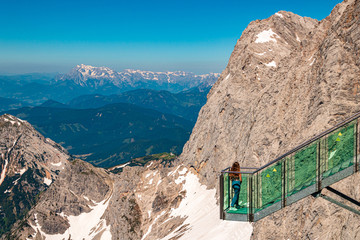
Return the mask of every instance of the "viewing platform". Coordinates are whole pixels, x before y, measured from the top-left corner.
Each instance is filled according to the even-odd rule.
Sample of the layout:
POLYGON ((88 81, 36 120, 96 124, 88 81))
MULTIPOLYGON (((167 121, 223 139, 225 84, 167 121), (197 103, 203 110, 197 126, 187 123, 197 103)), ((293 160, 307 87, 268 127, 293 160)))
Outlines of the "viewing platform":
POLYGON ((321 190, 326 188, 341 197, 359 206, 360 203, 353 199, 330 187, 329 186, 355 173, 359 170, 359 123, 360 113, 358 113, 330 129, 307 141, 265 165, 259 168, 255 168, 241 167, 241 172, 231 172, 230 167, 221 171, 220 180, 220 218, 224 220, 242 221, 255 222, 265 217, 310 195, 321 197, 334 203, 355 213, 360 214, 358 210, 343 204, 327 196, 321 194, 321 190), (231 208, 230 204, 234 193, 231 184, 229 173, 241 173, 242 177, 241 188, 237 208, 231 208))

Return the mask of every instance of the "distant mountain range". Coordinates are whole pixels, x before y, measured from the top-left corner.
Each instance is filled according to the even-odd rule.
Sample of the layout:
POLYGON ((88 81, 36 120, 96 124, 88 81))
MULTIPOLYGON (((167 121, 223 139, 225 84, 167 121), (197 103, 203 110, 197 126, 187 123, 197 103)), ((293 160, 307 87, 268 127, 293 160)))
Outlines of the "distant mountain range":
POLYGON ((116 89, 121 90, 121 91, 140 88, 144 89, 165 90, 173 92, 178 92, 192 88, 204 83, 211 85, 213 85, 219 76, 219 73, 211 73, 202 75, 198 75, 181 71, 169 72, 156 72, 136 70, 132 70, 128 69, 121 72, 117 72, 107 67, 97 67, 81 64, 72 69, 68 74, 60 74, 55 77, 55 84, 60 84, 64 83, 98 90, 106 92, 111 90, 116 91, 116 89))
POLYGON ((164 90, 175 93, 187 90, 197 86, 208 87, 212 86, 220 75, 217 73, 212 73, 201 75, 179 71, 173 72, 155 72, 135 70, 125 70, 122 72, 118 72, 106 67, 95 67, 81 64, 72 69, 68 74, 59 74, 55 76, 51 74, 34 74, 7 76, 0 76, 0 97, 7 98, 11 98, 34 106, 42 103, 50 99, 64 103, 69 101, 74 98, 82 95, 95 94, 108 95, 121 93, 132 90, 141 89, 164 90))

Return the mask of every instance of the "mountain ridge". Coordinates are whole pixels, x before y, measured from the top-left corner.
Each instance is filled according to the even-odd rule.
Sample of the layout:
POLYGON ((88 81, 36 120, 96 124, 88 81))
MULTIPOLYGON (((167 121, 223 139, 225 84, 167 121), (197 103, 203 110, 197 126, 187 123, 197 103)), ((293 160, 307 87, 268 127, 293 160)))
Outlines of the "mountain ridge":
POLYGON ((66 74, 58 74, 54 77, 45 74, 23 75, 6 76, 0 75, 0 96, 6 98, 12 98, 23 102, 29 105, 39 105, 50 99, 60 102, 67 102, 76 97, 89 94, 99 94, 106 95, 117 94, 131 90, 140 89, 166 90, 175 93, 190 89, 194 87, 206 88, 213 85, 219 75, 218 73, 214 73, 199 75, 179 71, 175 72, 156 72, 136 70, 126 70, 122 72, 118 72, 106 67, 95 67, 84 65, 79 65, 66 74))
POLYGON ((152 88, 158 90, 168 90, 165 88, 176 89, 184 88, 181 90, 192 88, 204 83, 212 85, 217 79, 220 74, 214 73, 199 75, 182 71, 168 72, 157 72, 137 70, 127 69, 121 72, 117 72, 107 67, 97 67, 81 64, 74 67, 68 74, 60 74, 55 77, 55 83, 60 83, 69 82, 82 87, 91 87, 97 89, 105 86, 109 87, 126 88, 152 88), (172 88, 171 85, 175 85, 172 88))
POLYGON ((83 109, 90 108, 96 108, 115 103, 130 103, 142 107, 156 110, 162 112, 171 114, 182 117, 188 120, 195 122, 201 108, 206 102, 206 97, 211 87, 206 85, 202 86, 198 86, 178 93, 174 93, 164 90, 138 89, 112 95, 106 96, 98 94, 87 95, 83 95, 73 99, 67 103, 68 107, 83 109))

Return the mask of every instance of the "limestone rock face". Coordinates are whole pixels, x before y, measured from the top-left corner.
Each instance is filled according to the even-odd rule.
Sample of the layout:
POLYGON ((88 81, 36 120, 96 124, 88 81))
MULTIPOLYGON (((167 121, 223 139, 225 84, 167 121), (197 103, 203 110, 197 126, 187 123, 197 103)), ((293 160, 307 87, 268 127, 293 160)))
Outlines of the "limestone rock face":
POLYGON ((179 174, 168 175, 173 168, 165 167, 158 161, 148 163, 145 167, 124 167, 122 174, 112 176, 116 179, 114 196, 108 210, 105 215, 112 227, 113 239, 160 239, 165 236, 177 226, 183 224, 184 218, 170 218, 171 208, 177 208, 184 194, 182 191, 182 184, 174 182, 179 174))
POLYGON ((40 134, 28 123, 9 115, 4 115, 0 117, 0 215, 0 236, 8 231, 17 219, 23 219, 27 213, 34 204, 42 192, 46 191, 53 182, 58 179, 58 175, 67 165, 70 157, 62 147, 51 140, 45 138, 40 134))
MULTIPOLYGON (((267 163, 308 139, 331 127, 360 110, 359 78, 360 74, 360 0, 346 0, 336 6, 328 17, 320 21, 282 11, 264 20, 251 22, 238 41, 226 67, 208 95, 208 101, 199 114, 198 120, 180 158, 182 162, 192 167, 209 188, 217 187, 219 171, 229 166, 235 161, 239 161, 241 166, 258 167, 267 163)), ((359 238, 358 223, 360 218, 321 199, 308 198, 262 220, 254 225, 254 239, 316 239, 326 233, 326 239, 350 239, 359 238)), ((357 198, 360 188, 347 179, 337 185, 340 189, 344 189, 357 198)), ((357 174, 353 179, 358 180, 357 174)))
MULTIPOLYGON (((174 169, 162 166, 160 162, 153 162, 144 167, 127 167, 119 174, 112 174, 103 169, 94 167, 88 163, 78 160, 74 160, 68 164, 68 168, 61 172, 56 180, 43 194, 37 203, 30 211, 24 225, 21 221, 17 222, 8 236, 18 239, 127 239, 161 239, 174 230, 178 230, 177 235, 182 236, 187 229, 177 229, 184 222, 185 218, 177 217, 170 217, 172 208, 177 208, 185 195, 185 191, 182 191, 182 184, 175 181, 179 176, 178 171, 168 176, 174 169)), ((4 234, 3 239, 6 239, 4 234)))
POLYGON ((357 104, 360 99, 358 86, 359 60, 359 43, 358 1, 346 1, 335 8, 330 16, 320 22, 309 18, 304 18, 288 12, 280 12, 264 20, 251 22, 238 41, 230 58, 228 65, 208 95, 207 104, 202 108, 190 139, 184 148, 181 159, 190 164, 205 178, 210 187, 215 185, 214 179, 219 170, 228 166, 234 161, 239 161, 242 165, 258 167, 331 126, 360 109, 357 104))

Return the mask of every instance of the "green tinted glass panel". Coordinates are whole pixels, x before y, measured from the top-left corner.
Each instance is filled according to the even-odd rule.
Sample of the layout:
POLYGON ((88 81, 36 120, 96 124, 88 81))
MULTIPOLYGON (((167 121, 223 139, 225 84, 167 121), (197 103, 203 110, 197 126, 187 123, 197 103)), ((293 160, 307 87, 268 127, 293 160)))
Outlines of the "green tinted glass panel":
POLYGON ((295 154, 292 158, 287 159, 287 196, 291 195, 316 183, 317 162, 318 150, 318 144, 317 142, 305 147, 297 152, 295 154))
POLYGON ((260 173, 260 177, 259 188, 261 188, 260 197, 259 208, 261 209, 266 207, 281 200, 282 192, 282 162, 280 161, 270 166, 265 169, 260 173))
POLYGON ((286 167, 286 196, 290 196, 294 190, 295 186, 295 169, 294 171, 295 165, 294 156, 290 156, 292 157, 287 157, 285 161, 286 167))
MULTIPOLYGON (((248 195, 249 185, 248 187, 249 181, 249 175, 245 174, 242 174, 242 182, 240 186, 240 191, 238 201, 238 205, 236 209, 234 209, 228 210, 229 213, 246 214, 248 213, 249 209, 249 200, 248 195)), ((231 191, 230 198, 230 203, 231 203, 232 200, 234 196, 234 191, 232 188, 232 182, 230 179, 230 189, 231 187, 230 193, 231 191)), ((229 204, 229 205, 230 207, 231 205, 229 204)))
POLYGON ((254 213, 255 213, 260 210, 261 200, 261 184, 260 186, 261 178, 261 174, 259 173, 257 173, 253 175, 253 181, 252 202, 251 202, 254 213))
POLYGON ((354 161, 354 149, 355 139, 354 128, 354 124, 351 124, 332 134, 327 138, 328 153, 327 157, 327 161, 325 164, 325 171, 323 174, 323 178, 325 178, 343 170, 352 165, 354 161))
POLYGON ((249 207, 248 196, 248 176, 243 174, 242 179, 241 187, 239 197, 239 207, 242 208, 247 208, 249 207))
POLYGON ((224 179, 224 210, 225 210, 230 206, 229 203, 229 194, 230 196, 229 187, 229 177, 228 173, 224 173, 223 177, 224 179))

